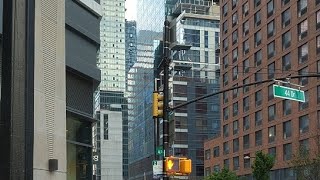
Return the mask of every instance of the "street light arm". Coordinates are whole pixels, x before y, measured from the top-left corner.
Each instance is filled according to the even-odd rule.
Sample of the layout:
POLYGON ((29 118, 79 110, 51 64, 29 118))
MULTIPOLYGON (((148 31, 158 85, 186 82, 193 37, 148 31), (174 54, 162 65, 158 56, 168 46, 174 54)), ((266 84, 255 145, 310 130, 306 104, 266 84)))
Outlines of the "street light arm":
MULTIPOLYGON (((284 81, 288 79, 288 78, 289 77, 285 77, 286 78, 269 79, 255 82, 241 85, 233 87, 216 92, 202 96, 198 98, 188 101, 184 103, 179 104, 175 106, 170 109, 172 111, 174 110, 190 104, 203 99, 229 91, 236 89, 242 88, 248 86, 265 83, 271 82, 277 80, 284 81)), ((302 75, 290 76, 289 78, 291 79, 294 79, 308 77, 306 78, 315 77, 320 77, 320 73, 314 73, 316 74, 302 75)))

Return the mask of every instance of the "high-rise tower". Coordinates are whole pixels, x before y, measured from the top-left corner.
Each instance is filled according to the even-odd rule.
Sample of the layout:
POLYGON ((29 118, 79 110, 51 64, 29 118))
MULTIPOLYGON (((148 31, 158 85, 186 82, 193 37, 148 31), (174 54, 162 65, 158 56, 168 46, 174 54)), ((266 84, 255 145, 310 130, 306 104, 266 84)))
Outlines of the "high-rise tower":
POLYGON ((97 117, 100 121, 97 125, 97 141, 98 151, 100 154, 100 160, 98 173, 102 180, 113 180, 126 179, 128 175, 128 157, 127 146, 128 142, 127 101, 125 97, 125 92, 126 88, 125 77, 125 0, 101 0, 102 12, 102 17, 100 25, 100 36, 101 42, 99 59, 98 64, 101 70, 101 78, 100 91, 97 95, 96 101, 98 101, 96 111, 97 117))

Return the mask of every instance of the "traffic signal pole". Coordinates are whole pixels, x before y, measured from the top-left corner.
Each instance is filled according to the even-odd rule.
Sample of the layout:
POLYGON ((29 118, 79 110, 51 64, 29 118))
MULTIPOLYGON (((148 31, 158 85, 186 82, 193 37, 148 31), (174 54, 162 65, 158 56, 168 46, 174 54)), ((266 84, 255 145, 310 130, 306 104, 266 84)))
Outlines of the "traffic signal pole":
POLYGON ((164 25, 164 32, 163 53, 163 61, 162 61, 164 73, 164 77, 163 84, 164 86, 163 91, 164 95, 164 99, 163 110, 164 108, 163 115, 163 146, 164 150, 163 165, 163 172, 164 176, 163 180, 169 180, 169 177, 165 174, 167 174, 165 166, 165 159, 169 154, 169 113, 170 109, 169 104, 169 66, 171 62, 170 55, 169 45, 170 41, 170 31, 169 27, 170 23, 168 20, 165 20, 164 25))

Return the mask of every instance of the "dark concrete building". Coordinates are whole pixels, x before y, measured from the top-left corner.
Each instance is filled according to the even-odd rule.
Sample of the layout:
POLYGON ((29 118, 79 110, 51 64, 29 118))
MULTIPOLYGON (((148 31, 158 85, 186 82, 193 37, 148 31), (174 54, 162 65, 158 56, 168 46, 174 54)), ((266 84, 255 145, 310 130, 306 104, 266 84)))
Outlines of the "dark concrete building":
MULTIPOLYGON (((300 0, 296 1, 284 0, 273 0, 263 1, 259 0, 247 1, 234 1, 220 0, 221 14, 221 79, 222 90, 230 88, 234 86, 246 84, 268 79, 290 77, 290 75, 301 75, 320 72, 320 1, 300 0)), ((205 171, 207 175, 226 166, 241 176, 252 174, 251 164, 253 160, 249 158, 243 158, 246 156, 254 158, 256 151, 261 150, 274 156, 276 161, 275 165, 271 173, 271 179, 295 179, 295 174, 289 163, 302 147, 312 155, 319 154, 320 100, 320 82, 318 78, 301 78, 299 79, 291 79, 290 82, 305 86, 301 89, 305 91, 306 99, 305 103, 273 97, 273 82, 254 85, 231 91, 225 92, 221 99, 222 134, 219 138, 211 139, 205 143, 205 171)))
POLYGON ((100 70, 96 67, 97 55, 100 42, 99 38, 100 6, 98 2, 81 0, 52 1, 15 0, 11 1, 0 1, 1 18, 1 28, 3 24, 1 34, 2 50, 1 65, 1 102, 0 137, 2 149, 0 154, 0 179, 52 179, 61 180, 68 179, 73 180, 82 178, 87 179, 92 179, 92 125, 95 121, 93 117, 93 94, 100 81, 100 70))

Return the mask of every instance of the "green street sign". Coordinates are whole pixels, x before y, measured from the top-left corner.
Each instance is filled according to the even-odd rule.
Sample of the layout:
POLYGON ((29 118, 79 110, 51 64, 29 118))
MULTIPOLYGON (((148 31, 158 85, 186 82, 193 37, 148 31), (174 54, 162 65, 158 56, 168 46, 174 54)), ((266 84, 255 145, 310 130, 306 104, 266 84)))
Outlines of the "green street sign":
POLYGON ((285 87, 286 86, 273 85, 273 93, 274 97, 277 97, 281 98, 288 99, 296 101, 305 102, 305 95, 304 91, 303 91, 296 89, 285 87))
POLYGON ((163 153, 163 147, 162 146, 158 146, 156 149, 156 151, 157 155, 161 155, 162 157, 163 153))

